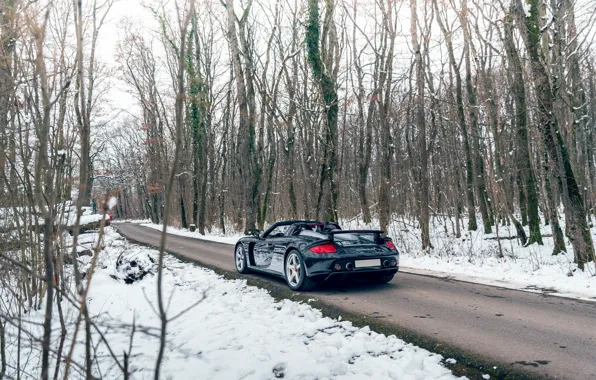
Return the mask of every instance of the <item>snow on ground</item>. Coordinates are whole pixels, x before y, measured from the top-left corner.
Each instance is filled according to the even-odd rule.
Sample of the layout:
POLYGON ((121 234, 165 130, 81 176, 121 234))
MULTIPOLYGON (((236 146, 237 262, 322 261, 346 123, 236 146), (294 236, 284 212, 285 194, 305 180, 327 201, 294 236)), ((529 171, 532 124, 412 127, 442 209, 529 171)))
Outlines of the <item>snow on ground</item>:
MULTIPOLYGON (((56 219, 67 226, 74 226, 76 222, 77 210, 76 206, 69 201, 68 200, 65 204, 64 214, 59 213, 56 219)), ((88 224, 99 222, 104 218, 104 215, 96 213, 94 213, 92 207, 83 206, 82 209, 82 214, 80 218, 80 225, 82 226, 88 224)), ((106 216, 105 219, 109 221, 109 216, 106 216)))
MULTIPOLYGON (((421 251, 420 231, 416 223, 408 220, 396 220, 391 223, 388 229, 389 234, 396 242, 401 253, 400 264, 400 271, 443 277, 448 277, 458 280, 534 292, 540 292, 567 297, 590 300, 596 299, 596 268, 594 263, 588 263, 583 273, 573 262, 573 249, 567 240, 568 253, 552 256, 552 237, 544 236, 544 245, 533 244, 527 247, 521 246, 517 239, 501 239, 501 250, 504 256, 499 259, 499 249, 495 231, 491 234, 484 234, 480 225, 479 230, 470 232, 462 228, 462 238, 456 238, 450 220, 434 218, 431 224, 431 240, 434 250, 421 251)), ((217 233, 204 235, 168 226, 168 233, 206 240, 235 244, 242 235, 234 232, 225 236, 217 233)), ((341 222, 342 228, 347 229, 378 228, 378 222, 367 225, 357 220, 341 222)), ((499 227, 499 237, 517 236, 513 225, 499 227)), ((543 235, 551 235, 550 226, 541 226, 543 235)), ((142 226, 161 230, 162 226, 148 223, 142 226)), ((596 242, 596 228, 592 228, 592 237, 596 242)))
MULTIPOLYGON (((548 236, 543 237, 544 245, 535 244, 525 247, 521 246, 517 239, 500 239, 503 257, 499 258, 499 249, 495 231, 491 234, 484 234, 481 225, 478 231, 469 232, 462 228, 462 238, 455 238, 449 223, 447 229, 436 220, 431 226, 431 242, 434 249, 425 251, 421 250, 420 230, 404 222, 393 222, 388 230, 397 242, 401 253, 400 263, 407 271, 444 277, 449 276, 455 279, 521 290, 547 293, 567 297, 592 300, 596 299, 596 268, 594 262, 588 263, 583 273, 573 262, 573 249, 570 243, 566 240, 568 252, 552 256, 553 242, 552 237, 548 236)), ((499 226, 499 237, 516 236, 515 227, 511 226, 499 226)), ((542 235, 551 235, 550 226, 541 226, 542 235)), ((592 228, 592 237, 596 241, 596 229, 592 228)), ((355 223, 348 228, 354 228, 360 224, 355 223)))
MULTIPOLYGON (((341 321, 323 317, 321 313, 307 304, 286 300, 276 301, 265 290, 248 286, 244 280, 226 280, 212 271, 182 262, 166 254, 163 286, 170 319, 162 378, 185 379, 269 379, 282 377, 292 379, 454 379, 450 370, 441 364, 442 356, 409 344, 393 336, 385 336, 363 328, 354 327, 349 321, 341 321)), ((133 320, 136 326, 130 366, 134 379, 151 379, 158 347, 159 320, 154 311, 157 306, 155 266, 158 251, 128 243, 112 227, 108 227, 89 295, 89 308, 114 353, 122 360, 122 353, 128 350, 133 320), (142 278, 129 285, 125 280, 142 278)), ((122 378, 104 343, 100 344, 96 371, 101 370, 102 378, 122 378)), ((33 375, 38 367, 39 356, 25 357, 29 351, 23 348, 22 361, 33 375)), ((15 364, 15 328, 9 325, 8 358, 15 364)), ((32 322, 42 322, 44 311, 34 311, 23 317, 32 322)), ((76 317, 73 307, 64 302, 65 314, 71 323, 76 317)), ((81 363, 84 356, 84 345, 78 345, 74 357, 81 363)), ((84 271, 88 266, 92 257, 80 257, 84 271)), ((94 342, 100 342, 98 334, 94 333, 94 342)), ((30 342, 32 347, 40 347, 36 342, 30 342)), ((55 344, 58 340, 56 332, 53 337, 55 344)))

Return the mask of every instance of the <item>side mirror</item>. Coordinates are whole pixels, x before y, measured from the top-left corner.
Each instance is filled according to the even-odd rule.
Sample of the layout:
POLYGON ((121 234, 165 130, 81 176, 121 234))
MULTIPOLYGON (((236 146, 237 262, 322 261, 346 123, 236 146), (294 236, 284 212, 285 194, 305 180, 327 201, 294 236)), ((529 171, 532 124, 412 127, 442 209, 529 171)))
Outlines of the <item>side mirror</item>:
POLYGON ((260 230, 256 229, 250 229, 252 230, 248 230, 247 233, 248 235, 253 236, 259 238, 260 236, 260 230))

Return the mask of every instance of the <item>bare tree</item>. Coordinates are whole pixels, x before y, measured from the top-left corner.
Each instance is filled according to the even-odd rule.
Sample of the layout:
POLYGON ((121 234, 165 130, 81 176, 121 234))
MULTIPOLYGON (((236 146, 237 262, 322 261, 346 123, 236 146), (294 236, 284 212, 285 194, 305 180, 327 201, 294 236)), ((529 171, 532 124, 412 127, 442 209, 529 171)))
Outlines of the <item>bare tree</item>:
POLYGON ((165 190, 166 200, 164 211, 164 221, 162 230, 157 269, 157 284, 158 306, 159 316, 161 324, 160 333, 160 344, 154 374, 154 379, 158 380, 164 355, 168 320, 164 301, 163 288, 163 274, 165 247, 167 236, 167 227, 172 207, 172 202, 171 202, 181 149, 184 118, 184 104, 186 95, 185 78, 186 55, 185 54, 187 33, 190 20, 195 11, 195 4, 194 0, 190 0, 189 8, 187 11, 178 9, 178 16, 180 28, 180 36, 177 79, 177 87, 178 91, 176 95, 175 106, 175 148, 174 157, 169 174, 165 190))
POLYGON ((424 106, 425 69, 422 57, 420 45, 418 41, 418 31, 417 0, 410 1, 411 17, 411 25, 410 29, 414 56, 414 64, 416 68, 416 82, 417 90, 415 102, 415 121, 418 128, 418 152, 420 156, 419 181, 420 203, 420 211, 419 215, 422 237, 422 249, 433 248, 430 239, 430 231, 429 224, 430 220, 429 207, 429 189, 428 166, 428 155, 426 125, 424 106))
POLYGON ((455 78, 458 122, 461 129, 464 143, 466 162, 466 194, 468 217, 468 230, 477 230, 474 194, 474 182, 476 184, 474 172, 474 164, 468 129, 466 121, 464 103, 463 98, 462 81, 460 73, 460 66, 457 62, 454 51, 452 39, 453 32, 447 29, 446 20, 443 21, 438 5, 437 0, 433 0, 436 13, 437 21, 444 36, 451 66, 452 71, 455 78))
POLYGON ((317 84, 325 105, 325 116, 323 150, 316 210, 321 220, 337 221, 337 210, 336 206, 338 197, 337 180, 337 150, 338 128, 338 114, 339 110, 337 90, 337 70, 339 50, 337 32, 334 17, 335 6, 332 1, 327 0, 323 22, 323 29, 321 33, 319 21, 319 4, 317 0, 308 0, 308 16, 306 36, 307 57, 312 70, 312 74, 317 84))

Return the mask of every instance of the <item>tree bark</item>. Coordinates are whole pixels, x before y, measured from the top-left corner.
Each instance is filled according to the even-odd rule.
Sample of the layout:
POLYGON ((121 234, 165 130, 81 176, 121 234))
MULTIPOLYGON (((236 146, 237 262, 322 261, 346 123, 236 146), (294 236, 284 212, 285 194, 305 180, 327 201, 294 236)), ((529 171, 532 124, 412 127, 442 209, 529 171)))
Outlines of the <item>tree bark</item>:
POLYGON ((555 255, 567 251, 562 230, 559 223, 559 218, 557 208, 557 202, 555 202, 555 194, 554 185, 551 179, 553 179, 553 172, 550 166, 547 153, 545 151, 544 156, 544 168, 543 172, 544 176, 544 185, 547 196, 547 206, 553 239, 553 249, 552 254, 555 255))

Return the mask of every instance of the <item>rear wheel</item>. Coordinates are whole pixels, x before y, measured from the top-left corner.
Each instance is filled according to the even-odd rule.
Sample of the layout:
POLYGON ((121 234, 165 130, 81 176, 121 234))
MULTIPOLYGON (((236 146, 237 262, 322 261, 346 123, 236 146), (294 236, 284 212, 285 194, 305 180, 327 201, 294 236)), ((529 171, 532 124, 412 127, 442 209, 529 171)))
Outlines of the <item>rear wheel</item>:
POLYGON ((298 251, 293 250, 288 253, 285 262, 284 269, 286 281, 289 287, 293 290, 298 291, 298 290, 307 291, 314 289, 317 284, 317 282, 306 276, 306 271, 303 260, 298 251))
POLYGON ((247 266, 247 263, 245 251, 242 245, 243 244, 238 244, 235 250, 235 264, 237 272, 242 273, 247 273, 249 270, 247 266))

